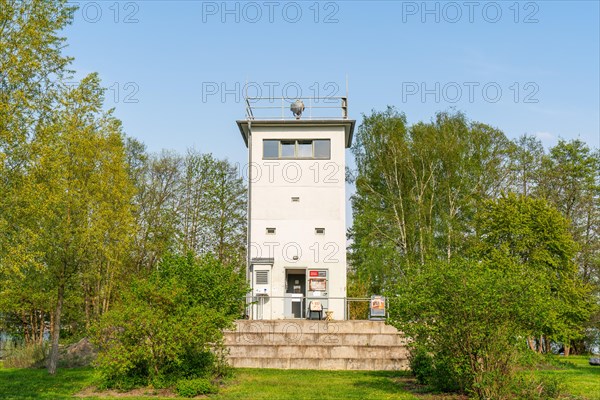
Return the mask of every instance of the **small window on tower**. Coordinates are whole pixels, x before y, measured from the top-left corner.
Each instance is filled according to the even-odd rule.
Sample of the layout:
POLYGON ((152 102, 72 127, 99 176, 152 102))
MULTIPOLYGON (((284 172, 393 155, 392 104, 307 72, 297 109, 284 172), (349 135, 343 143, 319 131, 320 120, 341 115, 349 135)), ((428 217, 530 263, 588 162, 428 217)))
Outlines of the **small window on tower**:
POLYGON ((315 234, 322 235, 326 234, 325 233, 325 228, 315 228, 315 234))
POLYGON ((295 141, 281 141, 281 158, 294 158, 295 156, 295 141))
POLYGON ((313 156, 313 141, 309 140, 305 140, 307 141, 298 141, 298 146, 297 157, 300 158, 312 158, 313 156))
POLYGON ((266 158, 278 158, 279 156, 279 140, 263 140, 263 157, 266 158))
POLYGON ((330 149, 331 145, 329 139, 323 139, 325 140, 318 139, 320 140, 314 140, 314 158, 321 159, 329 159, 330 157, 330 149))
POLYGON ((294 196, 295 197, 291 197, 291 201, 294 202, 300 202, 300 197, 294 196))
POLYGON ((276 228, 271 227, 267 227, 269 228, 266 228, 266 233, 269 234, 275 234, 276 232, 276 228))

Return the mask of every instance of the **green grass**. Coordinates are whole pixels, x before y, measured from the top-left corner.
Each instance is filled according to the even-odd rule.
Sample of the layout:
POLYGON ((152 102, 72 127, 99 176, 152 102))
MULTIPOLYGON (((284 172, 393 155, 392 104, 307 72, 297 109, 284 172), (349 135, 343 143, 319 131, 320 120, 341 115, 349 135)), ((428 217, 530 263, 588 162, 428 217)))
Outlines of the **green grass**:
POLYGON ((346 399, 388 399, 413 400, 418 399, 402 389, 402 385, 393 379, 403 375, 407 377, 407 373, 376 371, 329 371, 240 369, 233 380, 232 384, 222 390, 216 398, 220 400, 253 399, 346 399))
MULTIPOLYGON (((215 400, 258 399, 381 399, 419 400, 436 398, 411 393, 403 387, 409 373, 374 371, 330 371, 238 369, 235 375, 221 391, 218 395, 208 397, 215 400)), ((9 369, 0 367, 0 399, 46 399, 50 400, 75 399, 75 394, 92 385, 97 384, 97 378, 92 368, 60 369, 55 377, 49 376, 45 370, 35 369, 9 369)), ((567 391, 579 399, 600 400, 600 367, 592 367, 588 365, 588 357, 577 356, 558 359, 563 362, 556 368, 540 370, 534 373, 539 376, 553 376, 559 378, 565 385, 567 391)), ((127 400, 160 400, 165 398, 144 395, 152 390, 141 390, 138 397, 126 397, 127 400)))
POLYGON ((46 399, 50 400, 69 399, 73 398, 72 394, 93 383, 94 377, 93 369, 89 368, 59 369, 54 377, 49 375, 45 369, 14 369, 2 368, 0 371, 0 398, 5 399, 46 399))
POLYGON ((594 400, 600 400, 600 366, 589 366, 589 356, 571 356, 567 357, 556 357, 558 368, 539 370, 534 373, 541 377, 556 377, 565 385, 565 389, 568 393, 585 399, 594 400))

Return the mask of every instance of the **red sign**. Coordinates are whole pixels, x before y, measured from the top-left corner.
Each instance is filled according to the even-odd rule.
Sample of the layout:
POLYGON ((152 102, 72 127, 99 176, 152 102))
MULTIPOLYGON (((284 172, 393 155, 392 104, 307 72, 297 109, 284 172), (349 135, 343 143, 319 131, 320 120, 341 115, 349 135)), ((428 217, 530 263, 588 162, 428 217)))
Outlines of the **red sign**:
POLYGON ((309 271, 309 275, 312 277, 314 277, 319 276, 319 272, 317 271, 311 271, 313 270, 309 271))

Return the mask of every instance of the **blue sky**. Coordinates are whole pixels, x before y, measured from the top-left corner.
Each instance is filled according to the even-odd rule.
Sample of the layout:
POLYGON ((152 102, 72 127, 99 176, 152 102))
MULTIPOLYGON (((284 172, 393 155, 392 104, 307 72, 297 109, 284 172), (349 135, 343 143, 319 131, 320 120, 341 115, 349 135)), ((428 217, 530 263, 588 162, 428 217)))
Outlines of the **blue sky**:
POLYGON ((143 141, 152 152, 170 148, 181 152, 190 147, 244 164, 247 154, 234 120, 244 117, 242 90, 247 81, 267 95, 270 89, 276 97, 301 91, 303 96, 326 94, 345 95, 348 76, 350 116, 360 121, 363 114, 393 105, 406 114, 409 121, 430 120, 437 111, 453 108, 465 112, 469 118, 500 128, 511 139, 526 133, 537 135, 548 147, 560 139, 580 138, 596 149, 600 146, 600 10, 598 1, 567 1, 508 2, 470 1, 445 2, 379 1, 299 2, 281 1, 233 2, 209 1, 80 1, 73 25, 65 30, 69 45, 65 53, 75 57, 77 79, 90 72, 98 72, 108 88, 106 106, 116 108, 116 114, 123 122, 126 133, 143 141))

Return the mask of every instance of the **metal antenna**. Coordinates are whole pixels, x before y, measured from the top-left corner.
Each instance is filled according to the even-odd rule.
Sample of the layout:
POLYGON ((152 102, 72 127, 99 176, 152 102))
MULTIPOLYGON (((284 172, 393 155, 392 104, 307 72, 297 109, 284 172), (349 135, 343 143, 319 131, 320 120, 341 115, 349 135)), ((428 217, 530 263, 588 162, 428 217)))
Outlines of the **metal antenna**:
POLYGON ((348 74, 346 72, 346 98, 348 98, 349 88, 348 74))

